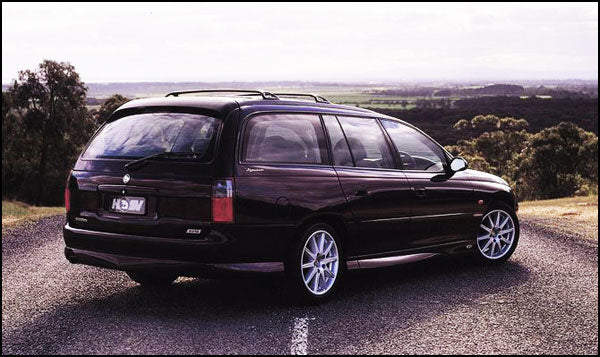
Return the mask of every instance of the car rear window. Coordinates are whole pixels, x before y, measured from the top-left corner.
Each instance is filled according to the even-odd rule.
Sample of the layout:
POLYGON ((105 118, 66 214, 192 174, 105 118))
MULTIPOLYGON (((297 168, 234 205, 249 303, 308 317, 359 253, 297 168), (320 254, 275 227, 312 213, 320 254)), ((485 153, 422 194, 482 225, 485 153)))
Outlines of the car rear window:
POLYGON ((167 151, 176 152, 192 152, 199 161, 208 162, 212 160, 214 143, 219 121, 214 118, 198 114, 180 113, 144 113, 127 116, 106 124, 102 129, 93 139, 84 153, 83 157, 87 159, 102 158, 138 158, 167 151))
POLYGON ((318 115, 304 114, 267 114, 251 118, 246 126, 244 138, 242 161, 247 162, 286 163, 321 164, 327 155, 324 138, 324 132, 318 115))

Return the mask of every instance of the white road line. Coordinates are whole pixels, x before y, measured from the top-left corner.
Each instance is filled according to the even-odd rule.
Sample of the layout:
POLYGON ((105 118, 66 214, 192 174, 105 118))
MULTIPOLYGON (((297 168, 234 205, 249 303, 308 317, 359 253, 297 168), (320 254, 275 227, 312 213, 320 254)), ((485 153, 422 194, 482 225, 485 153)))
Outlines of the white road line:
POLYGON ((290 353, 293 355, 307 355, 308 328, 308 324, 309 318, 295 318, 291 344, 291 349, 290 353))

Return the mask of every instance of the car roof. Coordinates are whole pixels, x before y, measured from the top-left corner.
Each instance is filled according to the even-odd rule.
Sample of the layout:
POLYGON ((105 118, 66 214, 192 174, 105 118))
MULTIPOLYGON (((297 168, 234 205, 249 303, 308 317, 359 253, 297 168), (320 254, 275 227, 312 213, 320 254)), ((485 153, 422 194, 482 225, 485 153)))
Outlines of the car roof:
POLYGON ((158 97, 131 100, 120 107, 110 117, 119 117, 118 112, 127 112, 131 110, 146 108, 191 108, 207 110, 218 114, 219 118, 226 118, 231 111, 240 108, 246 115, 253 112, 270 111, 318 112, 342 115, 362 115, 384 117, 389 117, 363 108, 352 106, 310 101, 306 100, 282 99, 259 99, 255 96, 247 96, 239 95, 237 96, 196 96, 182 97, 178 96, 158 97))

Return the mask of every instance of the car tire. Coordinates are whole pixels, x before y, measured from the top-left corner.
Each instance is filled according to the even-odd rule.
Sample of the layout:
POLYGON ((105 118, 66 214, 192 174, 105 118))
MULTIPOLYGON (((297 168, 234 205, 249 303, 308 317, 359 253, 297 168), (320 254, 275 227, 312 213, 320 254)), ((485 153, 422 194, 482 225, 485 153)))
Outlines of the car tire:
POLYGON ((127 275, 134 281, 139 284, 143 286, 155 287, 171 285, 178 277, 177 275, 168 273, 145 272, 139 271, 126 271, 127 275))
POLYGON ((293 292, 292 298, 300 303, 316 303, 325 301, 337 290, 346 269, 341 242, 337 233, 331 226, 321 223, 311 225, 305 229, 293 248, 286 265, 286 274, 288 281, 288 291, 293 292))
POLYGON ((518 218, 514 209, 509 205, 503 202, 496 202, 488 209, 481 220, 476 239, 475 247, 477 259, 484 264, 500 264, 506 262, 514 252, 518 244, 520 230, 518 218))

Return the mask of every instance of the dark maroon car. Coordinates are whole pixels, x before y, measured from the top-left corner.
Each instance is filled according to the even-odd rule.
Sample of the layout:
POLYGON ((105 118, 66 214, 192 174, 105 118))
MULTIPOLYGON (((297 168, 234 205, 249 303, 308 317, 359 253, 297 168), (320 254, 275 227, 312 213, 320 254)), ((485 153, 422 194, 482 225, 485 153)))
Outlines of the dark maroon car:
POLYGON ((66 190, 67 222, 64 228, 66 258, 71 262, 122 270, 138 283, 151 285, 170 284, 179 276, 197 276, 213 271, 284 272, 292 285, 307 299, 318 300, 330 296, 347 270, 377 267, 424 259, 439 254, 472 253, 488 264, 506 261, 515 250, 519 236, 516 199, 508 184, 496 176, 468 169, 465 160, 453 156, 422 131, 398 119, 356 107, 331 104, 319 95, 237 91, 187 91, 170 93, 167 97, 131 101, 116 110, 90 141, 73 168, 66 190), (179 97, 188 93, 208 93, 213 95, 179 97))

